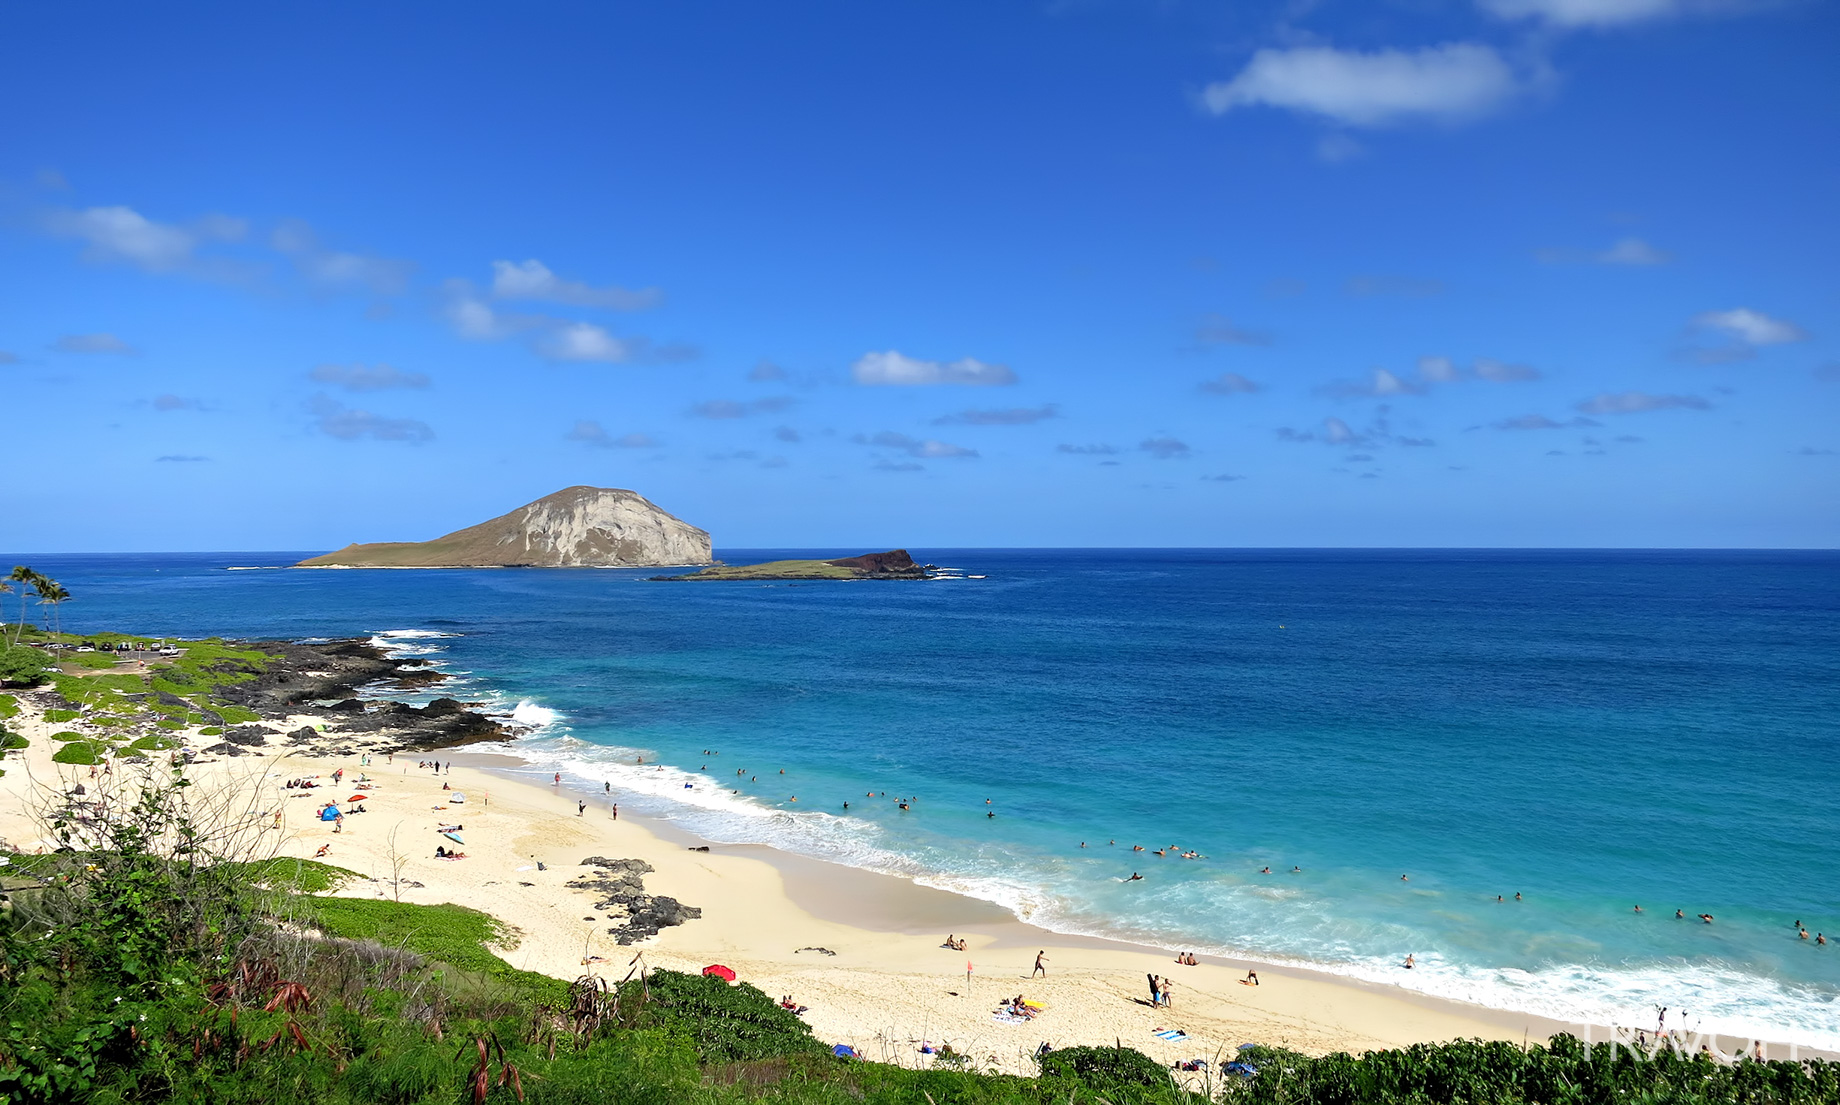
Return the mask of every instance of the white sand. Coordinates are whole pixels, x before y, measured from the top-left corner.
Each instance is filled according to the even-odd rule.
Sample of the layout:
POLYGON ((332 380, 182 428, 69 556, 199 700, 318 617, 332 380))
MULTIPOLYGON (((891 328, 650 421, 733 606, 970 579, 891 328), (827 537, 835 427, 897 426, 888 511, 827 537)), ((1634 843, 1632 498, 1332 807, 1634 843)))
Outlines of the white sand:
MULTIPOLYGON (((774 997, 793 996, 821 1041, 854 1045, 866 1058, 918 1065, 920 1042, 946 1043, 990 1066, 1030 1074, 1035 1046, 1125 1043, 1163 1061, 1228 1055, 1243 1042, 1284 1045, 1315 1054, 1471 1037, 1538 1041, 1568 1026, 1300 970, 1257 965, 1261 986, 1242 984, 1247 965, 1204 957, 1200 966, 1178 966, 1167 951, 1058 935, 1021 923, 989 903, 924 888, 907 881, 745 846, 692 851, 677 831, 627 816, 615 820, 598 795, 578 817, 575 791, 530 784, 474 766, 494 757, 452 753, 460 761, 439 777, 417 768, 414 754, 360 768, 358 756, 314 757, 274 747, 262 754, 197 764, 192 775, 206 788, 247 788, 258 811, 283 813, 279 829, 264 821, 264 843, 274 854, 306 858, 330 844, 326 861, 360 873, 340 894, 390 896, 393 864, 400 864, 402 901, 461 904, 488 912, 514 927, 516 943, 498 950, 513 965, 567 979, 589 971, 619 979, 638 953, 648 967, 693 971, 721 962, 774 997), (644 889, 702 909, 702 917, 626 948, 615 943, 606 913, 593 910, 594 894, 564 885, 583 873, 581 858, 641 858, 655 867, 644 889), (325 799, 350 797, 360 773, 374 780, 363 814, 348 816, 340 833, 313 816, 325 799), (1047 1009, 1029 1024, 998 1023, 992 1010, 1017 993, 1047 1009), (466 858, 447 862, 433 857, 440 823, 462 823, 466 858), (1174 1008, 1148 1006, 1147 972, 1173 980, 1174 1008), (289 778, 318 775, 324 788, 303 792, 280 789, 289 778), (1166 1044, 1152 1034, 1167 1027, 1186 1030, 1189 1042, 1166 1044), (1028 978, 1037 950, 1047 955, 1047 977, 1028 978), (940 947, 947 932, 969 940, 966 953, 940 947), (447 802, 453 790, 467 795, 464 806, 447 802), (329 775, 341 767, 346 779, 333 786, 329 775)), ((0 788, 0 835, 23 852, 49 846, 27 812, 32 790, 60 778, 86 778, 90 769, 54 765, 51 726, 22 716, 8 723, 33 741, 26 753, 9 755, 0 788)), ((301 716, 284 726, 289 730, 320 720, 301 716)))

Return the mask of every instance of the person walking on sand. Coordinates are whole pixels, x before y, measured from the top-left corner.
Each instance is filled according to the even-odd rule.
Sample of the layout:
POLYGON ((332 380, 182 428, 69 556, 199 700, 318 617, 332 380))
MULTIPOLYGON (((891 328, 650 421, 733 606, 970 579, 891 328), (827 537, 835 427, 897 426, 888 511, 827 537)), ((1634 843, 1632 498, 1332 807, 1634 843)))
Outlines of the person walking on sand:
POLYGON ((586 804, 584 800, 578 800, 578 817, 585 816, 585 808, 586 804))
POLYGON ((1158 977, 1153 973, 1147 973, 1148 985, 1151 998, 1151 1005, 1156 1006, 1161 1005, 1161 991, 1159 985, 1158 977))
POLYGON ((1166 978, 1160 978, 1161 1000, 1163 1006, 1173 1008, 1173 986, 1170 980, 1166 978))
POLYGON ((1036 956, 1032 973, 1030 977, 1045 976, 1046 973, 1044 964, 1046 961, 1045 950, 1040 950, 1036 956))
POLYGON ((617 820, 619 815, 618 807, 617 803, 613 803, 611 809, 611 813, 612 819, 617 820))

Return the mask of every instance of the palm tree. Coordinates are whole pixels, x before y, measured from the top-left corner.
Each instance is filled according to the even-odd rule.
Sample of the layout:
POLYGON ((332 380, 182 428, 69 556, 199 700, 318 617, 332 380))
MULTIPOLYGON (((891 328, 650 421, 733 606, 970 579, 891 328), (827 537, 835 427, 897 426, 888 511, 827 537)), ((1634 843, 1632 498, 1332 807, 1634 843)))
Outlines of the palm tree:
POLYGON ((51 608, 55 633, 61 637, 61 603, 70 599, 70 593, 57 581, 41 575, 32 584, 41 606, 49 605, 51 608))
POLYGON ((13 644, 17 646, 22 636, 25 625, 27 596, 26 589, 40 578, 39 573, 24 565, 16 565, 7 578, 11 581, 19 584, 20 602, 20 618, 16 626, 13 644))

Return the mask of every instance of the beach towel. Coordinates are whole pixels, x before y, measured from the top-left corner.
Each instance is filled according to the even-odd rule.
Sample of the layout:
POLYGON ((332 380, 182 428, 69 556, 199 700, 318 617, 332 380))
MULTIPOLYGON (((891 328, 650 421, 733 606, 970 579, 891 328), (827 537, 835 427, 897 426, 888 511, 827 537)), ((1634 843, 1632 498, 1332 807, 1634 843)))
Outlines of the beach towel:
POLYGON ((1181 1030, 1163 1030, 1153 1033, 1157 1038, 1169 1043, 1177 1043, 1186 1042, 1189 1038, 1186 1033, 1181 1030))
POLYGON ((1009 1013, 999 1012, 993 1014, 993 1021, 1000 1023, 1015 1024, 1023 1024, 1028 1023, 1028 1019, 1009 1013))

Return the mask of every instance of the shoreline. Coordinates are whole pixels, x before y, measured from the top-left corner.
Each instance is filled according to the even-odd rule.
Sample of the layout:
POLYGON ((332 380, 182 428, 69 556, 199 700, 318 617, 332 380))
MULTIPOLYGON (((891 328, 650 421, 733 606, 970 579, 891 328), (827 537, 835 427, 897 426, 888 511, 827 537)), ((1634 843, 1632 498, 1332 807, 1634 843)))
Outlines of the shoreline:
MULTIPOLYGON (((854 1045, 866 1058, 909 1066, 931 1062, 918 1048, 945 1043, 999 1071, 1033 1075, 1035 1046, 1125 1043, 1162 1062, 1228 1056, 1244 1043, 1279 1045, 1310 1054, 1367 1051, 1472 1037, 1531 1044, 1563 1030, 1599 1043, 1634 1035, 1491 1009, 1307 969, 1212 956, 1178 969, 1164 949, 1095 937, 1056 934, 1018 919, 1001 906, 902 878, 754 845, 711 844, 661 818, 609 811, 618 796, 535 782, 510 773, 521 761, 500 751, 442 751, 443 774, 416 767, 419 751, 394 758, 368 733, 374 752, 310 750, 279 743, 244 757, 205 757, 191 773, 211 793, 247 792, 259 819, 278 813, 281 825, 263 837, 276 856, 310 858, 326 844, 325 861, 357 873, 337 894, 473 907, 509 925, 513 936, 495 950, 513 966, 567 979, 590 973, 616 980, 638 964, 693 973, 720 962, 772 996, 794 998, 820 1041, 854 1045), (600 856, 644 862, 643 895, 677 902, 701 914, 626 944, 614 934, 631 916, 604 891, 579 882, 606 873, 579 861, 600 856), (339 830, 313 816, 323 797, 345 797, 364 774, 372 780, 363 815, 348 815, 339 830), (993 1009, 1017 993, 1047 1006, 1037 1019, 1020 1025, 996 1019, 993 1009), (433 859, 438 825, 462 824, 464 860, 433 859), (1146 972, 1173 980, 1174 1007, 1149 1005, 1146 972), (345 780, 303 792, 284 789, 285 781, 344 769, 345 780), (1036 951, 1047 955, 1047 976, 1029 979, 1036 951), (964 953, 940 946, 947 932, 967 940, 964 953), (1153 1033, 1171 1027, 1187 1038, 1168 1043, 1153 1033), (1258 971, 1260 986, 1243 984, 1246 970, 1258 971)), ((32 742, 0 782, 0 834, 23 851, 45 843, 26 822, 28 792, 54 780, 81 781, 89 769, 51 763, 48 722, 14 723, 32 742)), ((1809 1058, 1826 1052, 1771 1043, 1770 1057, 1809 1058)), ((1713 1042, 1728 1056, 1748 1051, 1751 1041, 1726 1036, 1713 1042)), ((308 727, 333 720, 305 714, 286 719, 308 727)))
MULTIPOLYGON (((723 843, 707 839, 657 814, 621 812, 620 821, 636 823, 661 842, 760 862, 776 871, 788 899, 820 920, 865 931, 917 937, 976 931, 985 951, 1029 955, 1024 949, 1092 953, 1104 962, 1127 956, 1159 974, 1171 966, 1175 948, 1102 935, 1057 932, 1022 919, 996 902, 921 883, 915 878, 863 868, 756 843, 723 843)), ((1567 1020, 1454 999, 1304 965, 1239 956, 1196 953, 1199 964, 1237 976, 1256 971, 1262 984, 1278 980, 1299 985, 1327 1010, 1330 1023, 1337 1023, 1339 990, 1387 1004, 1414 1028, 1463 1025, 1460 1035, 1434 1037, 1375 1033, 1376 1046, 1388 1047, 1474 1037, 1540 1044, 1558 1033, 1569 1033, 1588 1043, 1635 1040, 1636 1028, 1567 1020)), ((452 762, 511 784, 569 800, 584 796, 602 798, 583 782, 547 788, 519 770, 531 763, 507 751, 456 750, 452 762)), ((1794 1042, 1763 1042, 1768 1057, 1840 1059, 1840 1053, 1794 1042)), ((1750 1037, 1709 1032, 1693 1036, 1730 1055, 1744 1054, 1754 1041, 1750 1037)), ((1239 1042, 1281 1043, 1315 1055, 1325 1050, 1364 1050, 1360 1047, 1323 1049, 1266 1039, 1239 1042)), ((1355 1031, 1365 1033, 1374 1027, 1365 1023, 1355 1031)))
MULTIPOLYGON (((308 859, 321 842, 335 847, 325 860, 361 873, 342 894, 384 897, 388 871, 401 868, 401 900, 471 906, 499 918, 523 935, 501 952, 513 965, 563 978, 622 966, 636 950, 647 964, 691 971, 721 961, 774 996, 790 995, 813 1008, 807 1019, 822 1038, 892 1062, 919 1061, 907 1043, 946 1041, 1015 1073, 1032 1073, 1033 1034, 1061 1046, 1124 1041, 1164 1060, 1226 1054, 1243 1042, 1276 1044, 1312 1054, 1361 1051, 1468 1037, 1537 1043, 1564 1031, 1591 1043, 1634 1040, 1637 1032, 1466 1002, 1303 964, 1197 953, 1199 964, 1171 972, 1174 949, 1128 938, 1060 933, 1022 919, 1001 904, 886 873, 756 843, 726 844, 703 838, 660 812, 608 817, 608 805, 623 798, 579 777, 548 785, 514 746, 519 734, 482 715, 498 732, 459 744, 430 743, 423 712, 396 704, 387 693, 369 700, 379 717, 366 726, 334 710, 244 698, 261 709, 270 735, 207 748, 193 776, 204 783, 256 787, 279 819, 276 854, 308 859), (642 894, 702 912, 633 943, 620 943, 605 926, 631 903, 568 882, 597 872, 578 861, 601 856, 649 863, 642 894), (278 782, 300 773, 325 775, 373 773, 379 787, 365 808, 394 815, 382 833, 369 815, 348 817, 342 834, 308 817, 312 792, 284 793, 278 782), (465 861, 435 861, 435 827, 444 821, 489 823, 494 836, 481 843, 468 830, 465 861), (1024 1027, 991 1019, 991 1005, 1017 992, 1048 1002, 1051 1012, 1024 1027), (415 757, 452 765, 440 781, 479 795, 449 810, 431 773, 414 769, 415 757), (1180 1009, 1154 1008, 1147 1000, 1147 973, 1171 976, 1180 1009), (1191 1040, 1172 1046, 1150 1034, 1157 1027, 1185 1027, 1191 1040), (1027 980, 1034 951, 1047 953, 1049 977, 1027 980), (947 932, 968 938, 969 953, 940 947, 947 932)), ((51 763, 53 724, 24 716, 9 723, 30 737, 26 766, 1 780, 0 835, 25 851, 34 843, 21 820, 31 783, 85 771, 51 763)), ((321 689, 353 692, 352 678, 381 673, 402 692, 410 676, 438 670, 439 661, 397 654, 375 637, 316 645, 315 669, 342 646, 362 642, 376 658, 351 657, 342 671, 302 670, 321 689)), ((1835 1057, 1833 1052, 1804 1045, 1768 1044, 1771 1057, 1835 1057)), ((1702 1038, 1730 1056, 1750 1049, 1749 1038, 1708 1034, 1702 1038)), ((190 730, 171 735, 198 748, 215 738, 190 730)))

